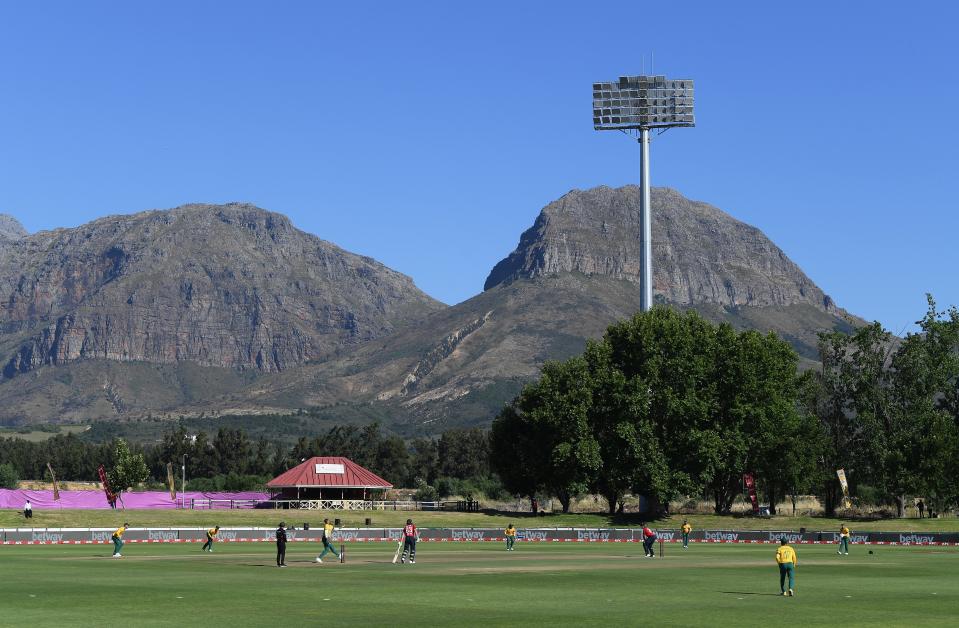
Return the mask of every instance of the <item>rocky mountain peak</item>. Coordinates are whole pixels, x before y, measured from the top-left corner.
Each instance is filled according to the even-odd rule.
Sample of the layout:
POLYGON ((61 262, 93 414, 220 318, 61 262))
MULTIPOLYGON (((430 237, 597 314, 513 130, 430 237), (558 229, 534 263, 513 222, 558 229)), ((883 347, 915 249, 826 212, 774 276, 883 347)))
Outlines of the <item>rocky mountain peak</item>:
POLYGON ((28 235, 28 233, 21 223, 14 217, 8 214, 0 213, 0 238, 10 240, 16 240, 28 235))
POLYGON ((184 361, 209 366, 276 371, 331 355, 350 346, 391 333, 396 327, 444 306, 418 290, 411 279, 370 258, 353 254, 294 227, 287 217, 243 203, 219 205, 199 204, 101 218, 76 228, 40 232, 8 243, 0 252, 0 367, 8 378, 43 365, 59 365, 83 359, 101 359, 168 364, 184 361))
MULTIPOLYGON (((836 305, 760 230, 737 220, 714 206, 689 199, 669 188, 651 188, 654 285, 654 298, 681 305, 714 304, 725 306, 776 306, 808 304, 827 312, 836 311, 836 305)), ((485 290, 518 279, 561 273, 581 273, 587 275, 602 275, 639 283, 640 274, 640 188, 630 185, 616 189, 604 186, 586 190, 573 190, 544 208, 531 228, 524 232, 516 249, 493 268, 485 283, 485 290)))

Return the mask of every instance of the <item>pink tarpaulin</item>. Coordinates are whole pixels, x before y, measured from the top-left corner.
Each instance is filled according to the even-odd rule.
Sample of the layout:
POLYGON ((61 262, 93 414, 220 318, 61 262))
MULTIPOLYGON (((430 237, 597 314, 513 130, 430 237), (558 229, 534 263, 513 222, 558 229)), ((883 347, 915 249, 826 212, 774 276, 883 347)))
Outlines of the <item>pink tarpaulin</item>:
MULTIPOLYGON (((53 500, 53 490, 22 490, 0 489, 0 508, 21 510, 28 498, 35 512, 47 509, 109 509, 110 506, 103 491, 59 491, 60 501, 53 500)), ((171 500, 169 492, 159 491, 123 493, 122 506, 128 509, 176 509, 179 500, 185 497, 188 508, 191 500, 224 500, 213 506, 218 508, 231 507, 225 500, 251 500, 263 501, 269 499, 269 494, 257 492, 189 492, 177 494, 177 500, 171 500)), ((247 508, 254 507, 250 502, 234 506, 247 508)), ((119 501, 116 508, 121 508, 119 501)))

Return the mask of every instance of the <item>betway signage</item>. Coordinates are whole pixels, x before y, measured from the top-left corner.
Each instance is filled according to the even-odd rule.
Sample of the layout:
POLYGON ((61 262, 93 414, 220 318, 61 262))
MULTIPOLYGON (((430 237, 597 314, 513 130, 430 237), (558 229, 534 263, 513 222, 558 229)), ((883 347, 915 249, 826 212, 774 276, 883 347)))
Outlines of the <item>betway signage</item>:
MULTIPOLYGON (((794 544, 830 544, 838 542, 838 533, 832 532, 698 530, 691 533, 690 541, 696 543, 777 543, 783 538, 794 544)), ((579 542, 592 543, 641 542, 641 530, 632 528, 518 528, 517 540, 525 542, 579 542)), ((0 529, 0 541, 4 545, 61 544, 93 544, 110 542, 113 528, 77 528, 47 529, 0 529)), ((959 533, 858 532, 851 535, 853 544, 928 545, 959 545, 959 533)), ((124 535, 124 542, 141 543, 179 543, 206 542, 206 528, 130 528, 124 535)), ((420 528, 420 540, 428 542, 503 542, 503 529, 474 528, 420 528)), ((333 540, 340 542, 398 541, 402 532, 401 528, 344 528, 334 531, 333 540)), ((275 542, 275 529, 258 527, 220 528, 219 542, 275 542)), ((320 542, 322 530, 307 530, 295 527, 286 529, 289 542, 320 542)), ((676 529, 658 529, 658 540, 669 543, 681 542, 682 536, 676 529)))

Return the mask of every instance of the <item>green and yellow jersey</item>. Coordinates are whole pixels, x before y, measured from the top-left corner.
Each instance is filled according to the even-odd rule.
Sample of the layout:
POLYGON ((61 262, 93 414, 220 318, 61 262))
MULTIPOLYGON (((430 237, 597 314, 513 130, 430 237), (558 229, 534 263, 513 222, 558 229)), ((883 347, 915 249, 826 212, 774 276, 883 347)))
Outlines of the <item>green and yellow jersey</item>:
POLYGON ((334 530, 334 525, 331 523, 325 523, 323 534, 326 539, 332 540, 332 534, 334 530))
POLYGON ((798 565, 797 555, 793 548, 788 545, 783 545, 778 548, 776 555, 776 561, 779 565, 792 563, 794 565, 798 565))
POLYGON ((121 526, 113 533, 112 538, 122 538, 122 536, 125 532, 127 528, 125 526, 121 526))
POLYGON ((846 537, 848 538, 850 534, 850 531, 848 527, 844 526, 842 526, 840 530, 840 536, 842 537, 846 537))
POLYGON ((516 535, 516 530, 514 527, 510 526, 504 530, 504 535, 507 537, 515 537, 516 535))
POLYGON ((692 531, 692 527, 689 523, 684 523, 681 528, 682 533, 684 534, 688 534, 692 531))
POLYGON ((207 535, 212 538, 216 537, 218 533, 218 531, 216 528, 212 528, 207 530, 207 535))

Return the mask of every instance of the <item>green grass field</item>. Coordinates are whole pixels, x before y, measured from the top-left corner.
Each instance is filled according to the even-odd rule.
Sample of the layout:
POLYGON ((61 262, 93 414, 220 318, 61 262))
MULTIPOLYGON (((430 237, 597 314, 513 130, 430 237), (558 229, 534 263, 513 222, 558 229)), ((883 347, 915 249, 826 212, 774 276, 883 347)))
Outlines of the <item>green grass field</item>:
POLYGON ((518 543, 516 552, 506 553, 500 543, 419 543, 417 565, 392 565, 393 543, 349 544, 346 563, 313 564, 318 545, 292 542, 287 548, 288 569, 275 568, 274 546, 269 543, 221 543, 213 554, 202 553, 199 545, 126 544, 123 559, 110 559, 112 546, 0 546, 0 625, 7 626, 267 626, 351 625, 364 626, 528 626, 587 625, 767 626, 787 623, 803 626, 908 625, 955 626, 959 597, 959 578, 954 577, 959 548, 897 547, 853 546, 850 556, 838 557, 833 546, 798 546, 797 597, 780 597, 774 545, 694 545, 685 552, 676 544, 666 545, 666 556, 647 560, 637 544, 518 543))
MULTIPOLYGON (((12 528, 21 527, 53 528, 64 527, 115 527, 126 520, 136 527, 170 527, 177 526, 206 527, 216 524, 223 526, 275 526, 281 519, 299 525, 305 521, 317 526, 324 517, 340 518, 344 527, 363 527, 366 518, 371 518, 374 526, 401 527, 408 516, 413 518, 422 527, 504 527, 511 522, 523 527, 635 527, 643 520, 639 515, 613 516, 602 514, 562 514, 534 517, 528 513, 505 513, 486 511, 477 513, 445 512, 373 511, 251 510, 68 510, 36 509, 32 520, 28 523, 18 510, 0 510, 0 527, 12 528)), ((959 530, 959 519, 953 517, 938 519, 889 519, 862 521, 816 517, 793 517, 783 516, 768 518, 702 515, 689 515, 689 521, 696 529, 781 530, 798 530, 801 526, 813 530, 837 530, 841 521, 851 522, 852 531, 950 532, 959 530)), ((652 520, 654 527, 678 529, 682 523, 682 515, 652 520)))

